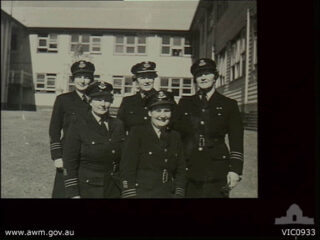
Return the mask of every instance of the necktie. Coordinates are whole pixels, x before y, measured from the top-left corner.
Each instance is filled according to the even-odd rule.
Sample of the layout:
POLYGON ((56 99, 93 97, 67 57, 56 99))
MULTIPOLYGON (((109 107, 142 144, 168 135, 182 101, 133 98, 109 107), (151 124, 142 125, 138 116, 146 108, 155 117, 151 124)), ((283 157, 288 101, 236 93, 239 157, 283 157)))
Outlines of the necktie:
POLYGON ((166 148, 168 144, 168 133, 167 133, 165 128, 161 128, 160 131, 160 145, 164 148, 166 148))
POLYGON ((102 130, 105 135, 109 134, 108 133, 108 130, 105 124, 106 119, 105 118, 101 118, 100 121, 100 125, 102 130))
POLYGON ((207 108, 208 106, 207 93, 205 91, 201 91, 200 93, 201 99, 201 104, 203 108, 207 108))
POLYGON ((84 93, 82 96, 82 100, 84 103, 88 103, 87 99, 84 93))

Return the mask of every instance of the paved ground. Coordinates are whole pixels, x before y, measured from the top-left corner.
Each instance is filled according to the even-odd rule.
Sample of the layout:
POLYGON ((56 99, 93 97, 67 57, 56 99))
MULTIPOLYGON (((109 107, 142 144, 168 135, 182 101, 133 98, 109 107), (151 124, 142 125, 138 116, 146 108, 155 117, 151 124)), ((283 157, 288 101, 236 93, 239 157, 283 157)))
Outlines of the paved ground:
MULTIPOLYGON (((51 110, 43 110, 35 112, 19 111, 1 111, 1 198, 50 198, 55 170, 49 154, 49 145, 48 128, 51 115, 51 110)), ((245 131, 245 157, 244 174, 243 179, 236 188, 232 190, 231 197, 236 198, 257 198, 257 132, 253 131, 245 131)))

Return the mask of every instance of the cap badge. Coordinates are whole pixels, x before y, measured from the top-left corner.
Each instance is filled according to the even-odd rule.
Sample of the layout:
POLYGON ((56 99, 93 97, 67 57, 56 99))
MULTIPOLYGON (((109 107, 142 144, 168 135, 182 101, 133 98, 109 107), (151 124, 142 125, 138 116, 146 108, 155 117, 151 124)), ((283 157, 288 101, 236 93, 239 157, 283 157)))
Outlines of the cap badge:
POLYGON ((106 87, 105 83, 101 81, 99 85, 97 86, 101 89, 105 89, 106 87))
POLYGON ((199 63, 199 66, 203 66, 207 64, 206 63, 202 58, 199 63))
POLYGON ((166 96, 163 91, 160 91, 158 97, 160 99, 166 98, 166 96))
POLYGON ((79 64, 79 68, 85 68, 86 66, 86 65, 82 60, 79 64))
POLYGON ((144 68, 149 68, 151 65, 150 66, 149 62, 147 62, 144 64, 144 68))

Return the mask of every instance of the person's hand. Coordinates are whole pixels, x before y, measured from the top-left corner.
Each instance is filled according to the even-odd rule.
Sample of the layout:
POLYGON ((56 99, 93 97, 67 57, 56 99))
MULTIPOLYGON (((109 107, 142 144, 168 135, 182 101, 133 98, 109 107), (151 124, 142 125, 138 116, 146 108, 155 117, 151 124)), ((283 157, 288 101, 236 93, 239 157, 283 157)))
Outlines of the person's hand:
POLYGON ((63 168, 63 163, 62 158, 58 158, 60 159, 55 159, 54 162, 55 167, 58 168, 63 168))
POLYGON ((78 199, 82 198, 78 195, 73 197, 71 198, 73 199, 78 199))
POLYGON ((228 172, 227 177, 227 182, 230 189, 234 188, 238 183, 241 179, 241 177, 239 176, 240 175, 234 172, 228 172))

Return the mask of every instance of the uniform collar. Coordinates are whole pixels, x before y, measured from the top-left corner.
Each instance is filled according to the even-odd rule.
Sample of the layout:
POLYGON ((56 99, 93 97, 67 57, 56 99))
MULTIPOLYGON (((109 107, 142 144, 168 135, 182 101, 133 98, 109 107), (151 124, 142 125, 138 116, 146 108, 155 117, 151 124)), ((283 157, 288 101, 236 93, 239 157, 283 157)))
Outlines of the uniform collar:
POLYGON ((75 90, 75 91, 80 98, 82 100, 83 100, 83 96, 85 96, 85 97, 88 101, 88 96, 86 94, 82 93, 77 90, 75 90))
MULTIPOLYGON (((216 92, 215 87, 211 87, 213 88, 208 92, 207 91, 206 96, 207 100, 211 100, 210 99, 215 92, 215 90, 216 92)), ((200 90, 197 92, 200 93, 200 90)))

